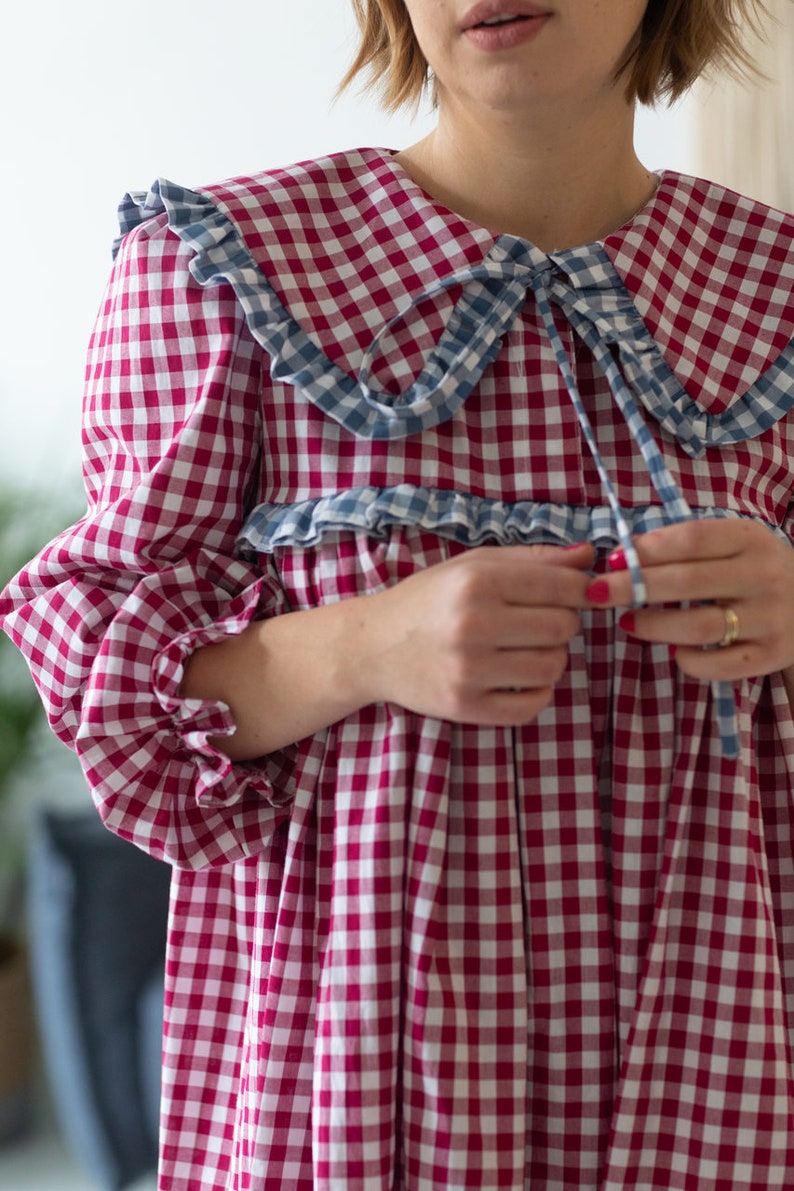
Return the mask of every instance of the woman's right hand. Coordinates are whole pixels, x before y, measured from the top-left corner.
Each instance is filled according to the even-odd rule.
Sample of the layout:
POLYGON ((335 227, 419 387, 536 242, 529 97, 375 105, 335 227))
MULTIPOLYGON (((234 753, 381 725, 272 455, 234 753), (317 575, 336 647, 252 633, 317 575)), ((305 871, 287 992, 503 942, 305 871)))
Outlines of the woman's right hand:
POLYGON ((568 644, 580 628, 579 609, 587 606, 585 592, 593 559, 592 547, 585 545, 569 549, 554 547, 485 547, 468 551, 411 576, 376 596, 368 597, 364 646, 368 649, 368 673, 362 675, 366 702, 392 701, 414 712, 459 723, 510 726, 531 722, 552 699, 553 691, 567 664, 568 644))
POLYGON ((486 547, 468 551, 406 578, 385 591, 254 622, 239 635, 198 649, 188 661, 181 692, 186 697, 224 701, 237 728, 232 736, 212 739, 215 746, 236 761, 251 760, 311 735, 374 702, 392 702, 417 713, 461 723, 514 726, 532 721, 552 698, 553 688, 566 667, 568 644, 579 628, 578 610, 589 606, 585 594, 594 553, 587 544, 567 550, 559 547, 486 547))

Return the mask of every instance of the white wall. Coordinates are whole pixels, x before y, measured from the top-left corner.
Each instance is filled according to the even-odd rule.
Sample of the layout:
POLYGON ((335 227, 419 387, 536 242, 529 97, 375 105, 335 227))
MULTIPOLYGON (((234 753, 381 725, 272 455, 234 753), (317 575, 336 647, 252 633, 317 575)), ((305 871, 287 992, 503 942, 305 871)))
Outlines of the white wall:
MULTIPOLYGON (((3 266, 0 293, 0 475, 57 488, 78 469, 79 409, 84 350, 109 267, 109 246, 115 232, 115 206, 125 190, 145 187, 159 174, 191 186, 363 143, 400 147, 423 135, 431 120, 386 119, 371 101, 352 94, 332 104, 334 90, 349 61, 354 31, 346 0, 222 0, 139 0, 129 5, 110 0, 32 0, 14 5, 4 14, 0 101, 4 115, 0 141, 3 266)), ((639 152, 648 166, 693 169, 688 113, 684 107, 671 113, 641 115, 638 133, 639 152)))

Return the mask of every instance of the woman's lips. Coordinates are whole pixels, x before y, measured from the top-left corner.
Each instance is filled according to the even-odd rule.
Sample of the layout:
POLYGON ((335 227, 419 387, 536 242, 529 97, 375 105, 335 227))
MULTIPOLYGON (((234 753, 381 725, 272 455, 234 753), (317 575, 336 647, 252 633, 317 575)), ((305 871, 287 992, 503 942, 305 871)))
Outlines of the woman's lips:
POLYGON ((499 4, 498 0, 487 0, 476 5, 464 16, 462 30, 467 39, 482 50, 501 50, 511 48, 536 36, 551 15, 549 11, 528 0, 514 0, 505 4, 499 4))

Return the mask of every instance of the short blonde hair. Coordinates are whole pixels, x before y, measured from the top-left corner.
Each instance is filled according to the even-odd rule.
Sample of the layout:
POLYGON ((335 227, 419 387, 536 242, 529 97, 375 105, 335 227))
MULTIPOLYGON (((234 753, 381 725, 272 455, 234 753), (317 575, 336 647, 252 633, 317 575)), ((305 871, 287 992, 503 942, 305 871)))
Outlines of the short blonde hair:
MULTIPOLYGON (((674 103, 709 67, 739 74, 753 73, 755 68, 743 41, 746 28, 757 29, 766 10, 763 0, 648 0, 638 43, 619 71, 626 79, 626 99, 650 105, 661 98, 674 103)), ((428 82, 429 68, 417 41, 403 0, 351 0, 360 31, 359 50, 339 89, 345 89, 360 73, 369 76, 366 85, 379 91, 384 108, 391 111, 418 103, 428 82)))

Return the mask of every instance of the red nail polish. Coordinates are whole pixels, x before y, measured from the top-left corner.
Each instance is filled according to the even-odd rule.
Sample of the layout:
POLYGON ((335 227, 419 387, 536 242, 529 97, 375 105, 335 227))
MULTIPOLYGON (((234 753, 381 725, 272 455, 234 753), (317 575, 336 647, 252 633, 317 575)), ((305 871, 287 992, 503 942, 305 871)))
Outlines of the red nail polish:
POLYGON ((605 604, 609 601, 610 595, 610 590, 609 585, 604 579, 595 579, 587 588, 585 594, 587 601, 593 604, 605 604))
POLYGON ((624 548, 616 548, 608 557, 608 566, 613 571, 624 571, 628 569, 628 564, 626 558, 624 548))
POLYGON ((633 612, 625 612, 619 619, 619 626, 627 633, 632 635, 635 631, 635 616, 633 612))
POLYGON ((571 543, 573 544, 567 544, 562 548, 566 551, 571 551, 579 549, 587 543, 571 543))

